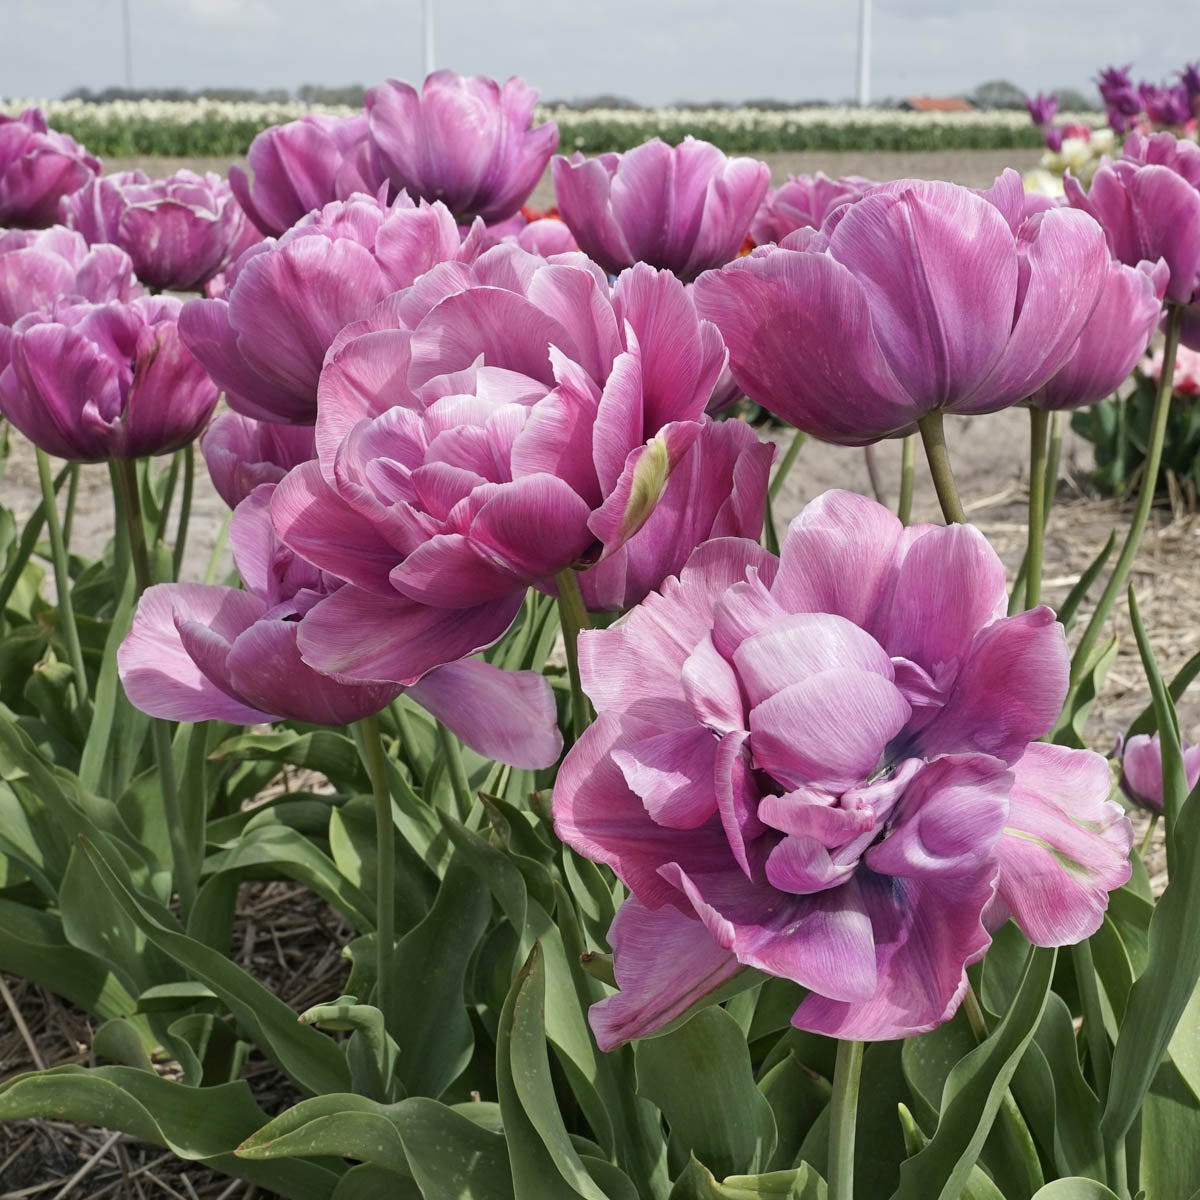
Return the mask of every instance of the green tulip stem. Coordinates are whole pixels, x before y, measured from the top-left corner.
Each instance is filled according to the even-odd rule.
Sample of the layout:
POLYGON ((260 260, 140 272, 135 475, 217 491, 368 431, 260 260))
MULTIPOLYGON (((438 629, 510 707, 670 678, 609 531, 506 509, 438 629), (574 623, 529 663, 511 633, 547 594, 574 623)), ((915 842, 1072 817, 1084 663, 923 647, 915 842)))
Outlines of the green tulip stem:
POLYGON ((768 489, 768 503, 773 505, 783 487, 803 445, 806 440, 806 434, 798 429, 794 431, 792 439, 782 457, 770 481, 768 489))
MULTIPOLYGON (((204 847, 192 845, 178 791, 174 767, 171 730, 168 722, 154 717, 150 722, 153 747, 157 766, 172 857, 173 877, 185 922, 195 900, 204 847)), ((139 496, 136 462, 131 459, 113 460, 122 517, 122 526, 127 533, 138 598, 153 581, 139 496)))
POLYGON ((580 631, 590 628, 590 622, 575 571, 569 568, 557 573, 558 606, 565 647, 571 692, 572 740, 578 740, 590 721, 590 706, 582 688, 578 657, 578 638, 580 631))
POLYGON ((1139 855, 1144 861, 1151 847, 1154 834, 1161 814, 1155 813, 1151 814, 1148 826, 1139 848, 1139 855))
POLYGON ((178 580, 181 572, 185 550, 194 491, 195 467, 194 445, 190 443, 183 449, 183 484, 180 510, 172 557, 173 577, 178 580))
POLYGON ((68 489, 62 525, 62 534, 64 546, 69 553, 78 493, 80 464, 72 462, 68 467, 68 489))
POLYGON ((36 453, 43 504, 43 510, 50 541, 61 628, 72 670, 75 677, 75 691, 79 708, 83 709, 87 704, 89 692, 88 683, 72 600, 68 559, 57 507, 57 501, 48 455, 38 446, 36 453))
POLYGON ((1171 303, 1167 305, 1168 316, 1161 374, 1151 421, 1151 427, 1137 505, 1116 565, 1074 652, 1071 665, 1070 688, 1066 702, 1069 707, 1089 664, 1092 653, 1115 602, 1123 593, 1153 505, 1170 409, 1174 369, 1184 309, 1181 305, 1171 303))
POLYGON ((910 434, 902 439, 901 450, 901 463, 900 488, 897 515, 902 524, 907 526, 911 520, 915 467, 916 434, 910 434))
POLYGON ((945 441, 942 411, 934 409, 924 415, 918 423, 934 487, 947 524, 966 523, 966 516, 961 504, 955 484, 945 441))
POLYGON ((375 1005, 385 1016, 389 1013, 391 963, 395 942, 395 833, 390 792, 387 781, 386 758, 377 714, 362 718, 357 724, 361 751, 372 786, 376 828, 376 951, 377 971, 375 1005))
POLYGON ((1045 480, 1043 508, 1044 522, 1048 522, 1049 516, 1054 504, 1057 492, 1058 474, 1063 436, 1064 411, 1053 411, 1051 415, 1050 430, 1045 480))
POLYGON ((466 822, 474 803, 471 789, 463 760, 459 738, 438 720, 436 724, 438 742, 450 781, 460 820, 466 822))
POLYGON ((220 568, 223 553, 228 536, 232 517, 232 511, 227 513, 210 554, 204 577, 204 584, 211 584, 215 582, 220 568))
POLYGON ((854 1200, 854 1168, 856 1121, 864 1046, 861 1041, 840 1040, 837 1046, 831 1103, 831 1118, 829 1130, 828 1167, 828 1200, 854 1200))
POLYGON ((1025 587, 1025 607, 1029 609, 1037 606, 1040 599, 1045 521, 1045 492, 1047 468, 1049 413, 1043 409, 1032 406, 1029 410, 1030 424, 1030 464, 1028 494, 1028 522, 1025 587))

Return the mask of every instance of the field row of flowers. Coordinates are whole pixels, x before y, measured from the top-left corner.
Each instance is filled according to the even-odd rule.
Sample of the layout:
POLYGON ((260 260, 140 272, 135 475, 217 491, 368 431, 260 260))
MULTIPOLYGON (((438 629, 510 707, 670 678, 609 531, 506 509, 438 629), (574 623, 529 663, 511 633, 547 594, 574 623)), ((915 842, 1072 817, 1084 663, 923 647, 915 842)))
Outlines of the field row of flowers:
MULTIPOLYGON (((628 149, 656 136, 675 143, 689 134, 712 142, 728 152, 1037 148, 1043 137, 1022 111, 931 113, 846 106, 766 110, 751 108, 579 109, 539 106, 535 121, 554 120, 561 133, 561 149, 591 152, 628 149)), ((0 102, 0 113, 15 115, 32 104, 42 107, 52 124, 102 155, 158 154, 183 156, 244 154, 255 134, 271 126, 296 119, 309 112, 349 116, 351 108, 290 103, 211 101, 116 101, 98 104, 77 100, 14 99, 0 102)), ((1063 114, 1063 119, 1080 124, 1102 123, 1102 114, 1063 114)))

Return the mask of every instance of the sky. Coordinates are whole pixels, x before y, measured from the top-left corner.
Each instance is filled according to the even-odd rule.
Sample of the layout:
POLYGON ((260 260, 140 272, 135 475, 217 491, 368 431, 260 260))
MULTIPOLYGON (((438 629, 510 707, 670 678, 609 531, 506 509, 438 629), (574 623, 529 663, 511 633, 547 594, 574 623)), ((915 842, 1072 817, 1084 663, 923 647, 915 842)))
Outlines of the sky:
MULTIPOLYGON (((525 76, 548 100, 614 93, 651 105, 682 100, 845 99, 855 95, 858 0, 456 0, 435 0, 436 63, 466 73, 525 76)), ((873 0, 872 97, 965 93, 989 79, 1008 79, 1027 91, 1068 85, 1094 95, 1091 79, 1103 64, 1133 62, 1136 77, 1166 81, 1189 58, 1200 59, 1200 5, 1189 0, 873 0)), ((134 84, 146 87, 250 86, 294 89, 305 82, 332 85, 418 78, 422 72, 421 0, 125 0, 130 9, 134 84)), ((56 97, 79 85, 98 89, 124 83, 121 0, 0 0, 0 96, 56 97)))

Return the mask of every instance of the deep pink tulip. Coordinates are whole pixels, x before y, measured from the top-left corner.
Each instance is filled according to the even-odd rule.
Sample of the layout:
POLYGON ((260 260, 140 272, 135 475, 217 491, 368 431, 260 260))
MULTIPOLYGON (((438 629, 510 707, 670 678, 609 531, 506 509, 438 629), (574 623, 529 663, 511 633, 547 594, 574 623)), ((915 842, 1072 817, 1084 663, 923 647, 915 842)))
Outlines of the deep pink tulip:
POLYGON ((228 263, 234 248, 242 242, 245 218, 226 180, 211 172, 202 176, 185 169, 163 179, 150 179, 143 171, 137 170, 90 179, 79 191, 64 199, 61 208, 63 223, 81 232, 90 244, 107 243, 118 245, 130 255, 138 278, 148 287, 183 291, 199 289, 228 263))
POLYGON ((101 162, 68 136, 48 128, 44 115, 39 108, 29 108, 16 118, 0 115, 0 225, 30 228, 46 227, 56 223, 61 199, 77 190, 101 170, 101 162))
POLYGON ((225 298, 188 301, 181 318, 181 332, 188 347, 206 367, 233 409, 257 419, 312 424, 317 414, 317 385, 325 355, 341 328, 365 316, 385 295, 410 285, 435 264, 465 253, 456 222, 443 204, 415 204, 404 194, 390 205, 379 197, 358 194, 306 216, 278 240, 268 239, 251 248, 236 262, 225 298))
POLYGON ((1098 168, 1087 193, 1069 173, 1063 180, 1069 205, 1090 214, 1102 225, 1114 257, 1129 266, 1164 258, 1170 270, 1166 298, 1179 303, 1190 303, 1200 285, 1200 148, 1194 142, 1163 132, 1146 138, 1132 133, 1126 141, 1123 156, 1098 168))
POLYGON ((694 546, 715 533, 758 536, 772 451, 742 422, 713 423, 702 414, 725 355, 715 328, 699 320, 680 281, 643 265, 626 272, 611 290, 601 270, 579 253, 546 259, 499 245, 469 265, 444 263, 337 337, 321 377, 316 462, 296 468, 279 486, 272 505, 278 533, 297 553, 351 583, 313 610, 299 641, 306 660, 318 669, 350 677, 411 682, 433 667, 487 646, 507 630, 531 584, 550 591, 559 570, 592 564, 579 580, 589 608, 618 609, 634 603, 682 564, 694 546))
MULTIPOLYGON (((1134 804, 1155 814, 1162 814, 1164 806, 1164 789, 1161 744, 1158 734, 1133 736, 1117 751, 1121 756, 1121 788, 1128 799, 1134 804)), ((1200 781, 1200 744, 1193 745, 1182 743, 1186 783, 1189 793, 1200 781)))
POLYGON ((848 176, 832 180, 819 171, 815 176, 806 175, 792 176, 780 187, 767 192, 750 227, 750 234, 756 244, 777 243, 789 234, 801 228, 820 228, 828 214, 835 208, 856 198, 876 185, 874 181, 858 176, 848 176))
POLYGON ((833 211, 820 232, 802 230, 700 278, 694 288, 699 314, 718 325, 728 347, 733 375, 749 397, 805 432, 828 441, 856 446, 912 432, 919 418, 934 410, 965 414, 997 411, 1032 396, 1063 365, 1103 294, 1110 261, 1101 229, 1084 214, 1056 208, 1027 220, 1020 176, 1009 170, 984 194, 949 183, 904 180, 884 185, 833 211))
POLYGON ((7 363, 0 375, 0 411, 14 426, 49 454, 80 462, 135 458, 172 452, 194 440, 206 424, 219 396, 216 388, 180 340, 177 323, 181 303, 176 298, 143 296, 126 303, 61 303, 51 312, 29 314, 18 321, 0 344, 0 364, 7 363))
MULTIPOLYGON (((245 589, 199 584, 164 584, 151 587, 142 595, 130 632, 117 653, 120 676, 131 704, 154 717, 186 721, 217 719, 238 725, 287 719, 338 726, 378 712, 404 690, 392 683, 348 683, 318 673, 303 663, 296 645, 308 612, 341 584, 292 554, 274 536, 269 513, 272 484, 258 487, 235 511, 230 530, 231 546, 245 589)), ((481 754, 531 770, 552 764, 562 750, 551 689, 534 671, 507 672, 481 661, 470 660, 447 665, 410 689, 408 694, 481 754)))
POLYGON ((57 225, 45 230, 0 232, 0 325, 11 325, 28 313, 52 308, 57 301, 67 299, 97 302, 132 299, 143 291, 134 277, 131 261, 124 251, 112 245, 90 247, 81 234, 57 225))
POLYGON ((345 117, 309 114, 297 120, 261 131, 253 140, 247 155, 253 181, 239 165, 230 167, 229 184, 250 222, 266 236, 279 236, 312 211, 358 192, 375 193, 383 180, 374 163, 366 113, 345 117))
POLYGON ((230 508, 235 508, 261 484, 279 482, 290 469, 316 457, 313 427, 260 421, 235 412, 224 412, 213 420, 199 440, 210 477, 217 492, 230 508))
POLYGON ((651 1033, 744 966, 790 979, 809 989, 792 1024, 829 1036, 869 1040, 907 1037, 933 1028, 953 1015, 968 985, 964 968, 984 955, 993 929, 1010 917, 1038 945, 1073 944, 1102 922, 1109 892, 1129 878, 1130 825, 1109 796, 1108 766, 1100 755, 1035 742, 1058 716, 1070 672, 1063 630, 1047 607, 1006 618, 1005 568, 978 530, 965 525, 904 527, 887 509, 859 495, 831 491, 810 504, 791 525, 778 560, 745 539, 717 539, 697 549, 682 572, 609 629, 581 635, 580 671, 599 715, 563 763, 552 800, 556 831, 579 854, 610 866, 631 892, 610 934, 621 991, 592 1008, 591 1021, 602 1049, 651 1033))
POLYGON ((530 128, 537 92, 516 76, 502 84, 483 76, 462 76, 444 69, 429 74, 419 92, 407 83, 390 80, 369 90, 366 97, 370 134, 379 168, 395 190, 405 190, 415 198, 442 201, 461 222, 480 216, 487 222, 501 221, 517 211, 532 192, 558 142, 558 129, 553 122, 530 128))
POLYGON ((578 246, 568 226, 560 218, 539 216, 527 217, 523 210, 504 221, 480 228, 478 235, 482 249, 501 244, 514 244, 527 251, 544 257, 579 250, 578 246))
POLYGON ((1050 410, 1073 409, 1092 404, 1112 394, 1129 376, 1147 348, 1161 318, 1161 303, 1168 276, 1166 264, 1161 260, 1156 264, 1143 263, 1136 269, 1114 261, 1110 265, 1103 293, 1074 348, 1055 374, 1028 401, 1033 406, 1050 410))
POLYGON ((640 261, 669 270, 688 283, 705 270, 728 263, 741 249, 770 180, 767 164, 751 158, 730 158, 712 144, 689 137, 677 146, 670 146, 656 138, 623 154, 609 153, 593 158, 559 156, 553 160, 552 171, 558 208, 581 248, 612 275, 640 261))

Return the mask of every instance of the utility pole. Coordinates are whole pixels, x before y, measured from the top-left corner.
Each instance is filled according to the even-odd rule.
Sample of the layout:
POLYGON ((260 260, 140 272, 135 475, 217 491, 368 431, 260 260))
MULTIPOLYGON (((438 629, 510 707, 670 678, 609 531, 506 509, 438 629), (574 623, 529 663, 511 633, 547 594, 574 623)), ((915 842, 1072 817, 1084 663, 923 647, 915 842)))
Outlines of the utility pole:
POLYGON ((858 105, 865 108, 870 102, 870 54, 871 32, 871 0, 860 0, 859 11, 858 84, 858 105))
POLYGON ((133 90, 132 46, 132 41, 130 7, 130 0, 121 0, 123 27, 123 39, 125 78, 125 85, 128 90, 133 90))
POLYGON ((424 73, 428 77, 435 69, 434 14, 434 0, 422 0, 424 47, 424 73))

